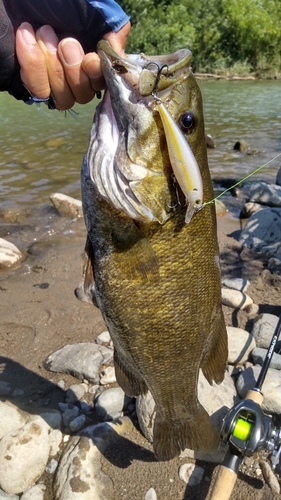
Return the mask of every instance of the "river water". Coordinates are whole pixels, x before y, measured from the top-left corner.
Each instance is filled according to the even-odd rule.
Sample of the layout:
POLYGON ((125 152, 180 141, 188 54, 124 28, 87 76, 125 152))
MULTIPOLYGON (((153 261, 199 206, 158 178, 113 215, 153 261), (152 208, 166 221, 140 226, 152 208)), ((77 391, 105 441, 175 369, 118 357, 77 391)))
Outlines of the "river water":
MULTIPOLYGON (((61 192, 80 198, 80 167, 83 155, 86 150, 96 101, 84 106, 75 106, 76 116, 49 110, 42 104, 39 112, 35 105, 27 106, 5 94, 0 94, 1 131, 0 136, 0 199, 0 236, 12 235, 24 235, 29 244, 30 237, 26 236, 34 226, 39 234, 46 232, 52 235, 52 230, 48 229, 57 218, 48 197, 55 192, 61 192)), ((215 180, 229 178, 240 179, 281 152, 281 90, 279 81, 207 81, 200 84, 203 96, 206 133, 211 134, 214 139, 217 148, 208 151, 211 174, 215 180), (251 154, 234 152, 233 148, 235 141, 243 139, 249 143, 251 154)), ((281 162, 281 156, 257 174, 254 178, 274 181, 281 162)))

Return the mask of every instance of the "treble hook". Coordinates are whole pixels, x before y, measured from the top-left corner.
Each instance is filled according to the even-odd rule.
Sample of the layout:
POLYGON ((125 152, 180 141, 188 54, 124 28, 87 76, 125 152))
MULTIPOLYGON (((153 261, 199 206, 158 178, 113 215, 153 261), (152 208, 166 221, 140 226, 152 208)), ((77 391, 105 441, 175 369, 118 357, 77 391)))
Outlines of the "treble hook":
POLYGON ((161 76, 163 69, 167 68, 167 73, 168 71, 168 65, 166 64, 161 67, 159 67, 159 65, 155 63, 156 64, 158 68, 158 72, 156 78, 154 87, 152 91, 151 95, 158 100, 160 100, 161 99, 157 96, 158 86, 161 76))
POLYGON ((159 64, 153 61, 152 61, 148 63, 145 69, 148 69, 149 67, 149 66, 153 65, 157 67, 157 73, 155 83, 151 93, 152 96, 159 101, 160 99, 157 95, 158 87, 161 76, 162 71, 166 68, 168 74, 169 68, 167 64, 166 64, 160 67, 159 64))

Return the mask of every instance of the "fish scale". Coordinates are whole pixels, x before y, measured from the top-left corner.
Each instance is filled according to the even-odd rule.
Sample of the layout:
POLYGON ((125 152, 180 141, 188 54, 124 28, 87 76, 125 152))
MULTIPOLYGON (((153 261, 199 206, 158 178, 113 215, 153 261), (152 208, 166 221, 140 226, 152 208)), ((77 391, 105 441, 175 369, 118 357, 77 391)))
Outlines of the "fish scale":
MULTIPOLYGON (((153 444, 156 457, 161 460, 169 460, 188 447, 198 450, 214 449, 218 441, 209 416, 198 400, 197 390, 200 367, 210 383, 223 381, 227 357, 226 331, 221 306, 221 294, 215 210, 211 204, 194 214, 190 222, 185 224, 185 195, 172 181, 172 169, 161 121, 154 109, 153 97, 137 95, 136 74, 132 80, 130 55, 123 59, 115 54, 106 42, 101 42, 98 49, 111 99, 104 99, 97 110, 88 153, 84 161, 81 175, 83 208, 88 233, 87 254, 95 281, 96 299, 114 343, 114 356, 117 381, 128 395, 137 396, 150 390, 155 401, 156 409, 153 436, 153 444), (113 161, 112 169, 119 169, 118 162, 122 161, 122 174, 126 179, 126 165, 128 165, 128 182, 138 203, 143 204, 152 217, 147 219, 142 205, 134 219, 129 216, 124 201, 124 209, 114 205, 114 196, 110 198, 110 185, 105 194, 93 180, 92 169, 98 175, 100 163, 110 138, 110 130, 99 133, 99 118, 106 113, 112 117, 112 109, 116 119, 115 126, 122 127, 125 123, 129 131, 119 130, 135 140, 134 148, 147 172, 139 182, 130 184, 133 166, 128 164, 130 157, 124 139, 118 146, 118 161, 113 161), (126 69, 121 74, 113 68, 116 61, 126 69), (147 139, 150 126, 151 148, 147 139), (129 89, 133 97, 128 103, 129 89), (146 150, 142 157, 142 147, 146 150)), ((196 129, 187 139, 200 169, 205 197, 210 200, 213 195, 207 160, 201 97, 197 84, 184 58, 184 50, 169 56, 174 75, 161 75, 164 90, 158 89, 162 102, 169 101, 169 108, 174 120, 186 109, 192 109, 196 117, 196 129), (162 78, 171 78, 171 87, 162 78)), ((127 194, 120 192, 119 200, 127 194)), ((137 71, 142 71, 140 62, 137 71)))

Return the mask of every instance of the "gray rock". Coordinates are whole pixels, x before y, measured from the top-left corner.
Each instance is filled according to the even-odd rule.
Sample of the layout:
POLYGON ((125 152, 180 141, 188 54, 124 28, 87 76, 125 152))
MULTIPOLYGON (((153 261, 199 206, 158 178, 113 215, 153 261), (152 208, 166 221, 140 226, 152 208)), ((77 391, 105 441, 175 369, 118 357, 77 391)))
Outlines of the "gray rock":
POLYGON ((50 453, 49 451, 50 456, 55 456, 59 452, 61 443, 62 443, 63 436, 61 431, 57 429, 53 429, 49 434, 49 439, 50 449, 50 453))
MULTIPOLYGON (((267 349, 258 348, 254 348, 251 354, 254 364, 262 365, 267 355, 267 349)), ((270 368, 278 370, 281 370, 281 355, 276 353, 274 353, 270 364, 270 368)))
POLYGON ((242 152, 249 151, 250 149, 250 145, 243 139, 237 141, 236 142, 233 147, 234 150, 237 151, 242 152))
POLYGON ((54 494, 55 500, 114 500, 114 493, 113 484, 110 478, 102 471, 101 464, 101 453, 91 439, 86 437, 80 437, 76 436, 71 438, 61 459, 55 476, 54 487, 54 494))
POLYGON ((49 371, 68 373, 80 379, 86 379, 93 383, 99 383, 99 371, 102 364, 109 364, 113 358, 113 350, 106 347, 92 343, 77 343, 79 344, 68 345, 50 355, 45 362, 45 366, 49 371))
MULTIPOLYGON (((266 412, 281 414, 281 400, 280 396, 281 376, 281 371, 269 368, 262 388, 262 392, 264 396, 262 407, 266 412)), ((237 390, 239 395, 242 399, 245 398, 249 390, 253 388, 260 372, 260 367, 256 366, 252 366, 243 371, 238 378, 236 385, 237 390)))
POLYGON ((66 410, 63 414, 63 422, 66 427, 69 426, 70 422, 74 420, 79 414, 79 408, 75 406, 73 408, 69 409, 66 410))
POLYGON ((145 500, 157 500, 157 496, 156 492, 154 488, 150 488, 147 492, 145 496, 145 500))
POLYGON ((49 463, 47 465, 45 469, 46 472, 50 474, 53 474, 57 468, 58 464, 58 461, 54 459, 51 459, 49 463))
POLYGON ((247 289, 250 284, 250 283, 248 280, 240 278, 235 278, 233 279, 225 279, 222 281, 222 285, 228 288, 236 290, 243 292, 246 292, 247 289))
POLYGON ((239 243, 244 247, 246 247, 257 254, 268 259, 272 257, 281 260, 281 208, 266 208, 266 209, 259 211, 250 217, 245 227, 240 234, 239 243))
POLYGON ((243 219, 250 218, 250 216, 254 214, 260 210, 265 208, 261 204, 252 202, 247 202, 241 210, 239 215, 240 219, 243 219))
POLYGON ((196 486, 200 484, 203 478, 204 474, 204 469, 201 467, 192 463, 188 463, 181 465, 179 469, 179 476, 181 480, 182 480, 190 486, 196 486))
POLYGON ((97 392, 99 388, 99 385, 96 384, 96 385, 91 386, 88 391, 90 393, 88 394, 92 394, 95 395, 97 392))
POLYGON ((112 366, 110 366, 101 371, 100 384, 103 385, 111 384, 116 382, 115 368, 112 366))
POLYGON ((105 422, 98 424, 89 426, 83 429, 81 433, 92 440, 100 451, 102 453, 104 453, 108 447, 109 447, 118 439, 120 435, 126 434, 126 435, 132 432, 134 426, 130 418, 126 417, 120 417, 117 421, 109 422, 105 422))
POLYGON ((123 412, 122 411, 128 403, 128 399, 124 392, 119 386, 115 388, 111 388, 106 390, 99 395, 96 400, 95 405, 95 410, 98 415, 103 417, 107 415, 111 415, 112 416, 119 412, 123 412))
POLYGON ((32 417, 25 425, 5 435, 0 442, 0 461, 1 465, 0 472, 0 485, 3 490, 10 494, 16 494, 26 490, 32 486, 44 472, 47 462, 50 448, 48 431, 50 427, 39 417, 32 417))
POLYGON ((277 185, 281 186, 281 167, 280 167, 277 173, 276 180, 276 185, 277 185))
POLYGON ((82 217, 83 215, 82 207, 82 203, 81 201, 67 195, 60 193, 55 193, 50 196, 50 199, 55 207, 58 211, 59 213, 73 217, 77 218, 78 217, 82 217))
POLYGON ((122 415, 121 411, 113 414, 107 414, 103 419, 104 422, 109 422, 120 419, 122 415))
POLYGON ((251 202, 256 202, 263 205, 267 205, 269 207, 281 207, 281 187, 275 184, 269 184, 260 180, 259 182, 253 182, 250 188, 249 197, 251 202))
POLYGON ((109 332, 107 331, 105 331, 103 332, 97 336, 96 341, 96 343, 100 345, 103 344, 109 344, 111 340, 111 337, 109 332))
POLYGON ((22 389, 17 388, 13 391, 12 396, 14 398, 19 398, 24 397, 25 393, 26 392, 22 389))
POLYGON ((86 413, 91 413, 93 411, 93 407, 86 401, 80 401, 80 406, 83 413, 88 414, 86 413))
POLYGON ((155 416, 156 411, 155 406, 155 402, 149 390, 147 394, 136 397, 136 411, 140 428, 142 432, 148 441, 152 443, 153 441, 153 427, 155 416))
POLYGON ((6 493, 2 490, 0 488, 0 500, 19 500, 19 496, 15 495, 10 495, 6 493))
POLYGON ((0 396, 9 396, 11 394, 12 390, 10 383, 7 381, 2 381, 4 380, 0 381, 0 396))
POLYGON ((250 354, 252 350, 256 347, 256 343, 254 338, 251 334, 244 330, 239 328, 231 327, 227 327, 228 343, 228 363, 233 364, 243 363, 248 360, 250 354))
POLYGON ((0 238, 0 267, 6 268, 10 267, 20 261, 23 257, 19 249, 12 243, 2 238, 0 238))
POLYGON ((54 409, 48 408, 36 408, 36 413, 53 429, 61 429, 62 427, 62 416, 60 411, 54 409))
POLYGON ((213 137, 209 134, 206 134, 206 144, 207 148, 213 149, 214 147, 215 149, 215 145, 213 137))
POLYGON ((252 330, 252 334, 255 339, 257 347, 264 348, 268 348, 271 342, 276 326, 278 322, 279 317, 271 314, 265 313, 258 316, 254 322, 252 330))
POLYGON ((281 274, 281 260, 273 257, 271 257, 268 261, 267 266, 269 270, 275 273, 281 274))
POLYGON ((248 315, 248 316, 253 318, 254 317, 259 313, 259 307, 258 305, 253 303, 253 304, 248 305, 245 309, 245 311, 248 315))
POLYGON ((0 401, 0 439, 5 435, 14 430, 24 425, 27 421, 29 414, 21 410, 14 404, 8 401, 0 401))
POLYGON ((71 403, 65 403, 59 402, 58 405, 61 412, 63 413, 68 410, 72 409, 75 406, 71 403))
POLYGON ((42 484, 37 484, 30 488, 21 496, 21 500, 44 500, 44 491, 46 490, 46 486, 45 485, 41 483, 42 484))
MULTIPOLYGON (((225 373, 224 381, 219 385, 210 386, 200 370, 198 385, 198 391, 199 399, 211 417, 214 426, 220 433, 221 423, 223 418, 227 412, 233 405, 237 396, 234 383, 228 372, 225 373)), ((151 442, 153 441, 153 426, 155 415, 155 404, 150 391, 145 396, 139 396, 136 400, 136 410, 139 423, 141 429, 146 438, 151 442)), ((218 462, 222 460, 226 452, 226 448, 222 446, 219 450, 214 450, 210 452, 195 452, 189 449, 184 450, 181 454, 181 458, 185 457, 214 462, 218 462)))
POLYGON ((84 436, 79 436, 71 437, 64 453, 60 461, 55 478, 54 485, 55 500, 113 500, 114 496, 113 484, 111 480, 102 470, 100 461, 107 448, 111 445, 123 434, 132 432, 133 425, 129 418, 123 417, 117 422, 105 423, 89 426, 81 431, 84 436))
POLYGON ((65 401, 67 403, 74 403, 83 398, 84 395, 86 391, 86 384, 72 384, 66 392, 66 396, 65 401))
POLYGON ((85 414, 82 414, 78 416, 73 420, 69 423, 69 427, 71 431, 72 432, 74 433, 79 431, 85 427, 87 423, 87 418, 85 414))
POLYGON ((232 289, 226 288, 222 288, 221 293, 222 299, 222 303, 227 306, 234 308, 238 308, 243 310, 253 303, 253 300, 246 294, 240 291, 232 289))

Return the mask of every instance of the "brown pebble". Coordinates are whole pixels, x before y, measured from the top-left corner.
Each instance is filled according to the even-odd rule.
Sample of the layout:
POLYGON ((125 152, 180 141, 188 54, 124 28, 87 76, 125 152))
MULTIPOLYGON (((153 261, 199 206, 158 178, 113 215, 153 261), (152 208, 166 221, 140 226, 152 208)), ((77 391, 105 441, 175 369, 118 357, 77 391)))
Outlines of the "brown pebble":
POLYGON ((273 493, 278 494, 280 493, 280 486, 279 482, 272 469, 268 462, 264 460, 260 460, 260 466, 265 480, 273 492, 273 493))

